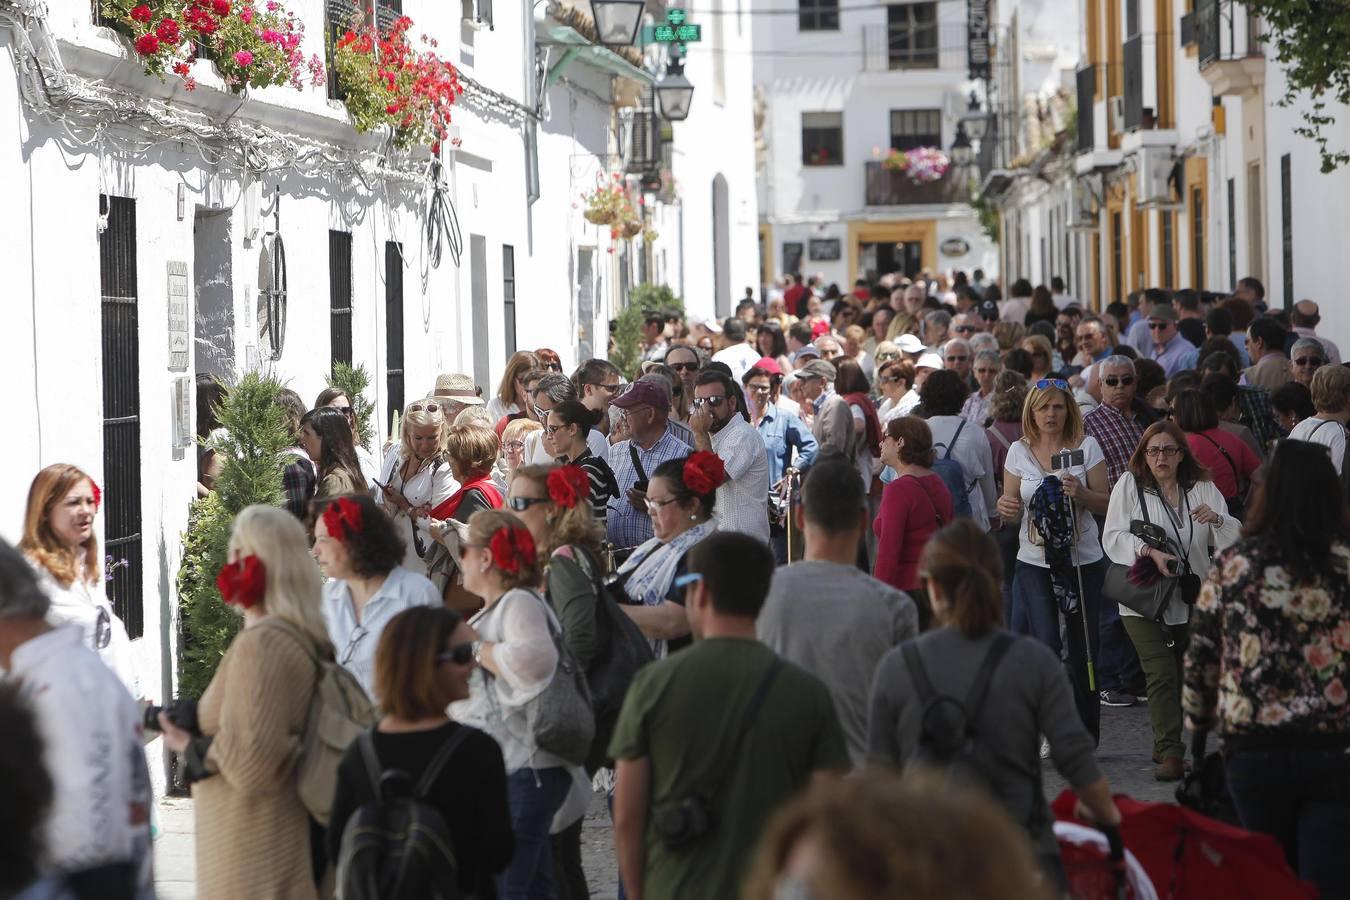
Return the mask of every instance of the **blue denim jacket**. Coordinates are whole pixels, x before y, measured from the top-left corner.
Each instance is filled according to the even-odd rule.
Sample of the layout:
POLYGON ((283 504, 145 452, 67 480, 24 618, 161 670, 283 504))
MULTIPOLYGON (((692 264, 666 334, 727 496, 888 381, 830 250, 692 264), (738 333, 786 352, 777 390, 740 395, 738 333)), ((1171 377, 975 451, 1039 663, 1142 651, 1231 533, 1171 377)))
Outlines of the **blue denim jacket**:
POLYGON ((818 444, 811 431, 799 416, 782 409, 776 405, 771 406, 759 423, 758 429, 765 444, 768 457, 770 486, 775 485, 782 479, 787 468, 793 464, 792 449, 797 449, 796 468, 805 469, 812 463, 817 452, 818 444))

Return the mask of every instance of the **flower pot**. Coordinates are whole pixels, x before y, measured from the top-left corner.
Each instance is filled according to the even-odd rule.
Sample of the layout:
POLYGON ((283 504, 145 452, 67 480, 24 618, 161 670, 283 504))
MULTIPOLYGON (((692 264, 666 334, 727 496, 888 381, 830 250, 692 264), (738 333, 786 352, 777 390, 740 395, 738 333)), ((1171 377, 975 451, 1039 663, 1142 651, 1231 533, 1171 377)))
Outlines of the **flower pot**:
POLYGON ((630 239, 641 233, 643 229, 643 225, 639 222, 630 222, 623 223, 622 228, 624 236, 630 239))
POLYGON ((584 218, 590 223, 598 225, 606 225, 610 224, 614 221, 614 217, 613 213, 605 210, 588 209, 583 214, 584 218))

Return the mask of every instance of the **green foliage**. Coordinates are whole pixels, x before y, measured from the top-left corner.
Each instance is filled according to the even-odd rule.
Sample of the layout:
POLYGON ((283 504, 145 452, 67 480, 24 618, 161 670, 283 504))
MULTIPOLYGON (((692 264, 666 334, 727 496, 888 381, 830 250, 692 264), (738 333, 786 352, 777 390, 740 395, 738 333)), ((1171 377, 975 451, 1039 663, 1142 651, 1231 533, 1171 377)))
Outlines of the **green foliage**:
POLYGON ((354 407, 357 425, 357 433, 361 444, 369 450, 374 436, 372 421, 375 406, 366 399, 363 392, 370 384, 370 376, 363 364, 354 368, 344 363, 336 363, 332 374, 325 379, 328 387, 342 390, 354 407))
POLYGON ((629 304, 617 315, 612 336, 616 346, 610 359, 628 378, 636 377, 640 360, 641 327, 646 313, 654 310, 663 311, 671 309, 684 312, 683 298, 677 297, 669 286, 644 283, 636 286, 631 291, 629 304))
POLYGON ((213 494, 193 502, 184 539, 184 553, 178 580, 182 640, 179 665, 179 694, 198 698, 209 683, 220 660, 240 626, 239 614, 225 606, 215 585, 216 574, 225 562, 230 529, 235 516, 247 506, 258 504, 281 505, 283 452, 291 444, 277 396, 283 385, 272 376, 251 373, 227 391, 219 409, 220 435, 209 444, 221 458, 221 471, 213 494))
POLYGON ((1000 228, 999 215, 996 209, 979 194, 979 184, 977 180, 971 179, 971 198, 968 203, 975 211, 983 231, 992 243, 998 244, 1000 239, 1000 228))
POLYGON ((1320 2, 1316 0, 1246 0, 1244 5, 1251 14, 1261 16, 1270 28, 1267 41, 1273 44, 1277 60, 1284 67, 1287 89, 1279 104, 1285 107, 1293 105, 1301 94, 1307 93, 1312 107, 1303 112, 1304 125, 1295 132, 1315 142, 1321 157, 1321 169, 1324 174, 1350 163, 1350 149, 1331 149, 1323 129, 1336 123, 1335 111, 1328 112, 1328 104, 1350 105, 1350 57, 1344 49, 1350 41, 1350 4, 1320 2))

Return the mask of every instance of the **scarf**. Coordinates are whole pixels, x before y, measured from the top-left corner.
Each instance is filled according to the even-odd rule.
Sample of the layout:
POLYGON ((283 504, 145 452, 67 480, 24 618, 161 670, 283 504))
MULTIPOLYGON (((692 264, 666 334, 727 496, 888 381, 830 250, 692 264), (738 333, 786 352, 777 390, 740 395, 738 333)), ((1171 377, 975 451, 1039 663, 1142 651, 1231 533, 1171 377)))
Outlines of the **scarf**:
POLYGON ((1062 611, 1066 614, 1076 613, 1081 608, 1072 555, 1075 542, 1072 501, 1064 492, 1062 483, 1058 477, 1047 474, 1035 491, 1028 506, 1032 522, 1044 540, 1044 554, 1051 578, 1052 592, 1062 611))
POLYGON ((880 424, 877 415, 875 406, 869 396, 864 392, 854 392, 842 396, 849 405, 856 405, 863 411, 865 423, 865 436, 867 444, 873 457, 879 457, 882 437, 880 424))
POLYGON ((464 483, 458 491, 432 510, 430 514, 431 518, 443 521, 453 518, 458 509, 470 491, 476 489, 483 495, 491 508, 496 509, 502 507, 503 501, 501 492, 492 480, 490 472, 476 477, 464 483))
POLYGON ((663 601, 668 594, 680 561, 684 558, 688 550, 715 530, 715 524, 711 520, 693 527, 665 543, 655 537, 638 547, 618 570, 619 575, 630 574, 625 583, 625 589, 629 596, 645 605, 654 606, 663 601))

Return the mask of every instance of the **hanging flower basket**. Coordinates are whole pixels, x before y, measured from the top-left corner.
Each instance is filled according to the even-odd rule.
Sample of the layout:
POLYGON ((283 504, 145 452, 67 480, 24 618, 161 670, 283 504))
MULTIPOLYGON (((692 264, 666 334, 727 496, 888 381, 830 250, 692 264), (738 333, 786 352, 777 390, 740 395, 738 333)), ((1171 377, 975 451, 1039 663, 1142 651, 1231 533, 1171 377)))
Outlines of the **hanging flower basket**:
POLYGON ((659 234, 655 229, 650 226, 644 226, 642 230, 642 237, 645 244, 652 244, 659 238, 659 234))
POLYGON ((936 147, 920 147, 902 152, 892 148, 882 161, 884 167, 890 170, 905 172, 915 184, 926 184, 941 180, 950 170, 950 159, 946 153, 936 147))
POLYGON ((588 222, 598 225, 610 225, 614 220, 614 214, 610 211, 599 209, 588 209, 583 212, 583 216, 588 222))
POLYGON ((622 224, 622 231, 625 238, 631 239, 642 233, 644 227, 641 222, 635 221, 627 221, 622 224))
POLYGON ((438 42, 422 38, 425 49, 417 51, 409 41, 406 33, 413 24, 410 18, 401 15, 383 34, 368 26, 357 31, 349 30, 338 40, 335 48, 334 65, 345 93, 344 101, 356 129, 364 133, 386 125, 391 128, 395 145, 402 149, 428 144, 433 154, 438 154, 451 122, 451 108, 463 92, 456 69, 451 63, 442 61, 434 51, 438 42))
POLYGON ((581 200, 585 203, 584 218, 594 224, 611 226, 621 234, 626 234, 628 223, 639 221, 637 211, 630 199, 621 175, 615 173, 607 179, 602 175, 597 175, 597 187, 590 192, 581 194, 581 200))
POLYGON ((267 0, 263 5, 229 0, 102 0, 102 15, 115 29, 129 36, 146 73, 164 79, 168 72, 178 76, 190 92, 197 86, 191 71, 194 58, 211 58, 228 88, 236 92, 275 85, 289 85, 299 90, 307 84, 318 86, 327 82, 323 64, 316 53, 306 59, 302 51, 304 24, 276 0, 267 0))

